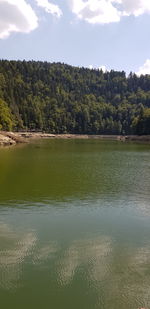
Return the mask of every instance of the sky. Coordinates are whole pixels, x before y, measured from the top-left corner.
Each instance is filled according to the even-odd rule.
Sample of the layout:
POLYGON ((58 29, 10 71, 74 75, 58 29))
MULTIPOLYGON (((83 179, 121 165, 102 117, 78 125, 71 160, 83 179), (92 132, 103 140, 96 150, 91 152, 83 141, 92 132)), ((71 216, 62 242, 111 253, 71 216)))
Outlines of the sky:
POLYGON ((0 0, 0 59, 23 60, 38 60, 52 62, 63 62, 75 66, 93 68, 101 68, 108 71, 112 69, 121 71, 124 70, 128 75, 131 71, 139 74, 150 74, 150 0, 51 0, 0 0))

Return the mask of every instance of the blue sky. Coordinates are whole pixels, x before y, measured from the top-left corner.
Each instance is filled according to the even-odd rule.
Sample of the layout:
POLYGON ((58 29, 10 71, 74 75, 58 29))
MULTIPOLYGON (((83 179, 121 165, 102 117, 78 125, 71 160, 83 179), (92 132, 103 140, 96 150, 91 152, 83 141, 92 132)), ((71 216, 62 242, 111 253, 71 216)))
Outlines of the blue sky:
POLYGON ((51 62, 64 62, 72 65, 98 68, 102 66, 108 70, 112 69, 117 70, 124 70, 128 73, 131 71, 141 74, 150 73, 150 0, 57 0, 53 1, 45 0, 0 0, 0 59, 7 59, 45 60, 51 62))

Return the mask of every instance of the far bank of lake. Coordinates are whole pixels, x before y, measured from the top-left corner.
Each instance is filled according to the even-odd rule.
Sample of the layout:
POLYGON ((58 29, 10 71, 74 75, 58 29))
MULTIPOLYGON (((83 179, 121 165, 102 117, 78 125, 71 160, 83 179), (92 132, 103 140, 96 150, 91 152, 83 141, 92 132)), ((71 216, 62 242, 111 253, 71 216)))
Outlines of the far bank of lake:
POLYGON ((149 143, 150 141, 150 135, 140 135, 142 136, 136 135, 125 135, 127 136, 121 135, 99 135, 79 134, 55 134, 39 132, 12 132, 0 131, 0 146, 5 146, 14 145, 18 143, 25 143, 28 141, 35 139, 94 139, 105 140, 130 141, 136 141, 149 143))

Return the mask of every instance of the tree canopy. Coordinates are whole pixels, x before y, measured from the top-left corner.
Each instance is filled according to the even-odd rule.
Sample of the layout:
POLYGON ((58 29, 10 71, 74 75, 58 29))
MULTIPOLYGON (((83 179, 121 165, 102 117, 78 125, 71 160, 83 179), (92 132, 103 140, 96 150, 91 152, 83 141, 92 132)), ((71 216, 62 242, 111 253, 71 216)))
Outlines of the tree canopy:
POLYGON ((27 130, 39 130, 54 133, 101 134, 150 134, 150 75, 141 76, 139 77, 132 73, 127 77, 124 71, 120 72, 115 71, 105 72, 99 70, 75 67, 59 63, 38 62, 32 61, 16 61, 0 60, 0 125, 3 130, 18 130, 22 129, 27 130))
POLYGON ((8 131, 12 130, 13 125, 13 121, 12 118, 13 118, 10 110, 7 104, 6 103, 6 102, 1 99, 0 100, 0 129, 6 130, 8 131))

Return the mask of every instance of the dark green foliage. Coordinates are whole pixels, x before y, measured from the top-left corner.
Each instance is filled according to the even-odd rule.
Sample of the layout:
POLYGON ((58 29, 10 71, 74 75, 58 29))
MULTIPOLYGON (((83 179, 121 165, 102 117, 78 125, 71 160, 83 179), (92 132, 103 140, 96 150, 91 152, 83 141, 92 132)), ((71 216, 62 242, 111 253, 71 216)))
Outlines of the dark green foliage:
POLYGON ((126 78, 125 72, 120 72, 112 71, 104 73, 98 70, 92 70, 84 68, 73 67, 65 64, 57 63, 50 64, 46 62, 22 61, 14 61, 0 60, 0 96, 7 104, 8 109, 13 115, 13 124, 15 130, 39 130, 54 133, 71 133, 94 134, 149 134, 150 125, 145 114, 150 106, 150 75, 138 77, 134 74, 130 73, 129 77, 126 78))
POLYGON ((136 133, 142 135, 150 134, 150 108, 145 108, 147 109, 144 109, 139 117, 138 116, 136 128, 136 133))
POLYGON ((0 101, 0 129, 9 131, 12 130, 13 124, 13 122, 12 118, 13 118, 10 110, 8 106, 5 101, 4 102, 1 98, 0 101))

